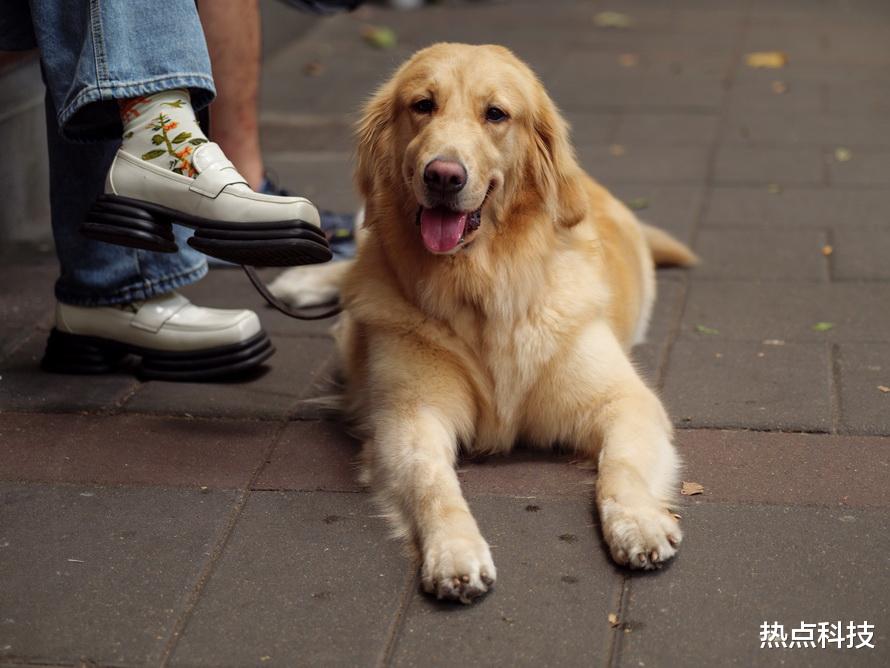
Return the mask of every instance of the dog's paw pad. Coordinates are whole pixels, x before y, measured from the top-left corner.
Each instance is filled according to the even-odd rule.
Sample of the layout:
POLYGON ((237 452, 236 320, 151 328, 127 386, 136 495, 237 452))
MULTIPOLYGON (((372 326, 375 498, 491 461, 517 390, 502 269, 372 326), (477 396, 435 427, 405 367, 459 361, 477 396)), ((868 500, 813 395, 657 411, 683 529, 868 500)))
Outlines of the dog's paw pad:
POLYGON ((425 547, 422 574, 423 589, 430 594, 435 594, 438 599, 452 600, 467 604, 487 593, 496 580, 496 571, 488 545, 480 536, 474 539, 458 538, 433 540, 425 547))
POLYGON ((600 505, 600 512, 604 537, 610 548, 613 558, 618 563, 633 568, 647 570, 657 568, 676 554, 678 545, 682 542, 682 532, 676 518, 665 508, 654 502, 635 505, 624 505, 612 499, 607 499, 600 505))

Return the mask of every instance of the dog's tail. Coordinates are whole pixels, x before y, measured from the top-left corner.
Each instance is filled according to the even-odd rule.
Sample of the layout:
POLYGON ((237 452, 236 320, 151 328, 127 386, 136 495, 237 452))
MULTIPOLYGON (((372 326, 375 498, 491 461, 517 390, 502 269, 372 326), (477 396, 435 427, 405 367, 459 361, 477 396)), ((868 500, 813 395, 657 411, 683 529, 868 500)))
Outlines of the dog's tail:
POLYGON ((641 222, 643 234, 652 254, 655 264, 661 266, 675 266, 690 267, 699 263, 699 259, 693 251, 685 245, 663 230, 641 222))

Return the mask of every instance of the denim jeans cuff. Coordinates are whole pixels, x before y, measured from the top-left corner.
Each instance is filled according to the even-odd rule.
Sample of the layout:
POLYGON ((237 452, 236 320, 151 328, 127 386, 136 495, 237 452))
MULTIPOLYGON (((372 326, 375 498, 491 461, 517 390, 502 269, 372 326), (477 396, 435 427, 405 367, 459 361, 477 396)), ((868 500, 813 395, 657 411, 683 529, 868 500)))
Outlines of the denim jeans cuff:
POLYGON ((119 81, 86 87, 78 92, 58 113, 58 122, 61 136, 72 141, 88 141, 120 139, 123 131, 117 101, 178 88, 189 89, 193 108, 197 111, 209 105, 216 93, 212 77, 201 73, 180 73, 133 81, 119 81))
POLYGON ((67 289, 56 284, 55 295, 60 302, 76 306, 96 307, 123 304, 150 299, 154 297, 166 294, 176 289, 196 282, 208 274, 208 267, 206 259, 202 258, 198 263, 177 273, 153 279, 144 279, 121 288, 113 293, 100 296, 67 289))

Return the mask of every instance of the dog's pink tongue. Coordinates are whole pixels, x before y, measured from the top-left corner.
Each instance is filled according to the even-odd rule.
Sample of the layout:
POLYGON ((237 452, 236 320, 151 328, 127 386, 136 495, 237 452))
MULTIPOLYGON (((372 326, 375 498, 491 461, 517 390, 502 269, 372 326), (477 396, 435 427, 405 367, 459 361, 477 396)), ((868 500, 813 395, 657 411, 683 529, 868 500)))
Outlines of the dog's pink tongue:
POLYGON ((421 212, 420 220, 421 234, 426 248, 432 252, 441 253, 450 251, 458 245, 463 234, 467 219, 467 213, 455 212, 442 208, 429 209, 424 207, 421 212))

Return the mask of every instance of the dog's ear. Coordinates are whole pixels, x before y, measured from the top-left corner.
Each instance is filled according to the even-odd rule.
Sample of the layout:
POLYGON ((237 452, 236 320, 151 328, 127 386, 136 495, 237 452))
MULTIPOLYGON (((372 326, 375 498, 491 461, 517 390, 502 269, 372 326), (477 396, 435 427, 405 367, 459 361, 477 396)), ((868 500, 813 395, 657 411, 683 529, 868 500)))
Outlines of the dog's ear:
POLYGON ((536 155, 535 166, 538 185, 545 200, 552 203, 556 220, 560 225, 573 226, 583 219, 587 211, 588 203, 583 187, 583 174, 577 163, 573 149, 570 143, 568 126, 545 91, 540 86, 538 98, 537 112, 533 117, 533 129, 536 155))
POLYGON ((391 161, 385 153, 386 147, 391 145, 391 138, 395 109, 395 91, 394 80, 391 80, 378 89, 364 107, 362 116, 356 127, 357 145, 357 158, 355 178, 358 189, 364 198, 368 199, 375 189, 375 184, 384 171, 392 169, 391 161))

